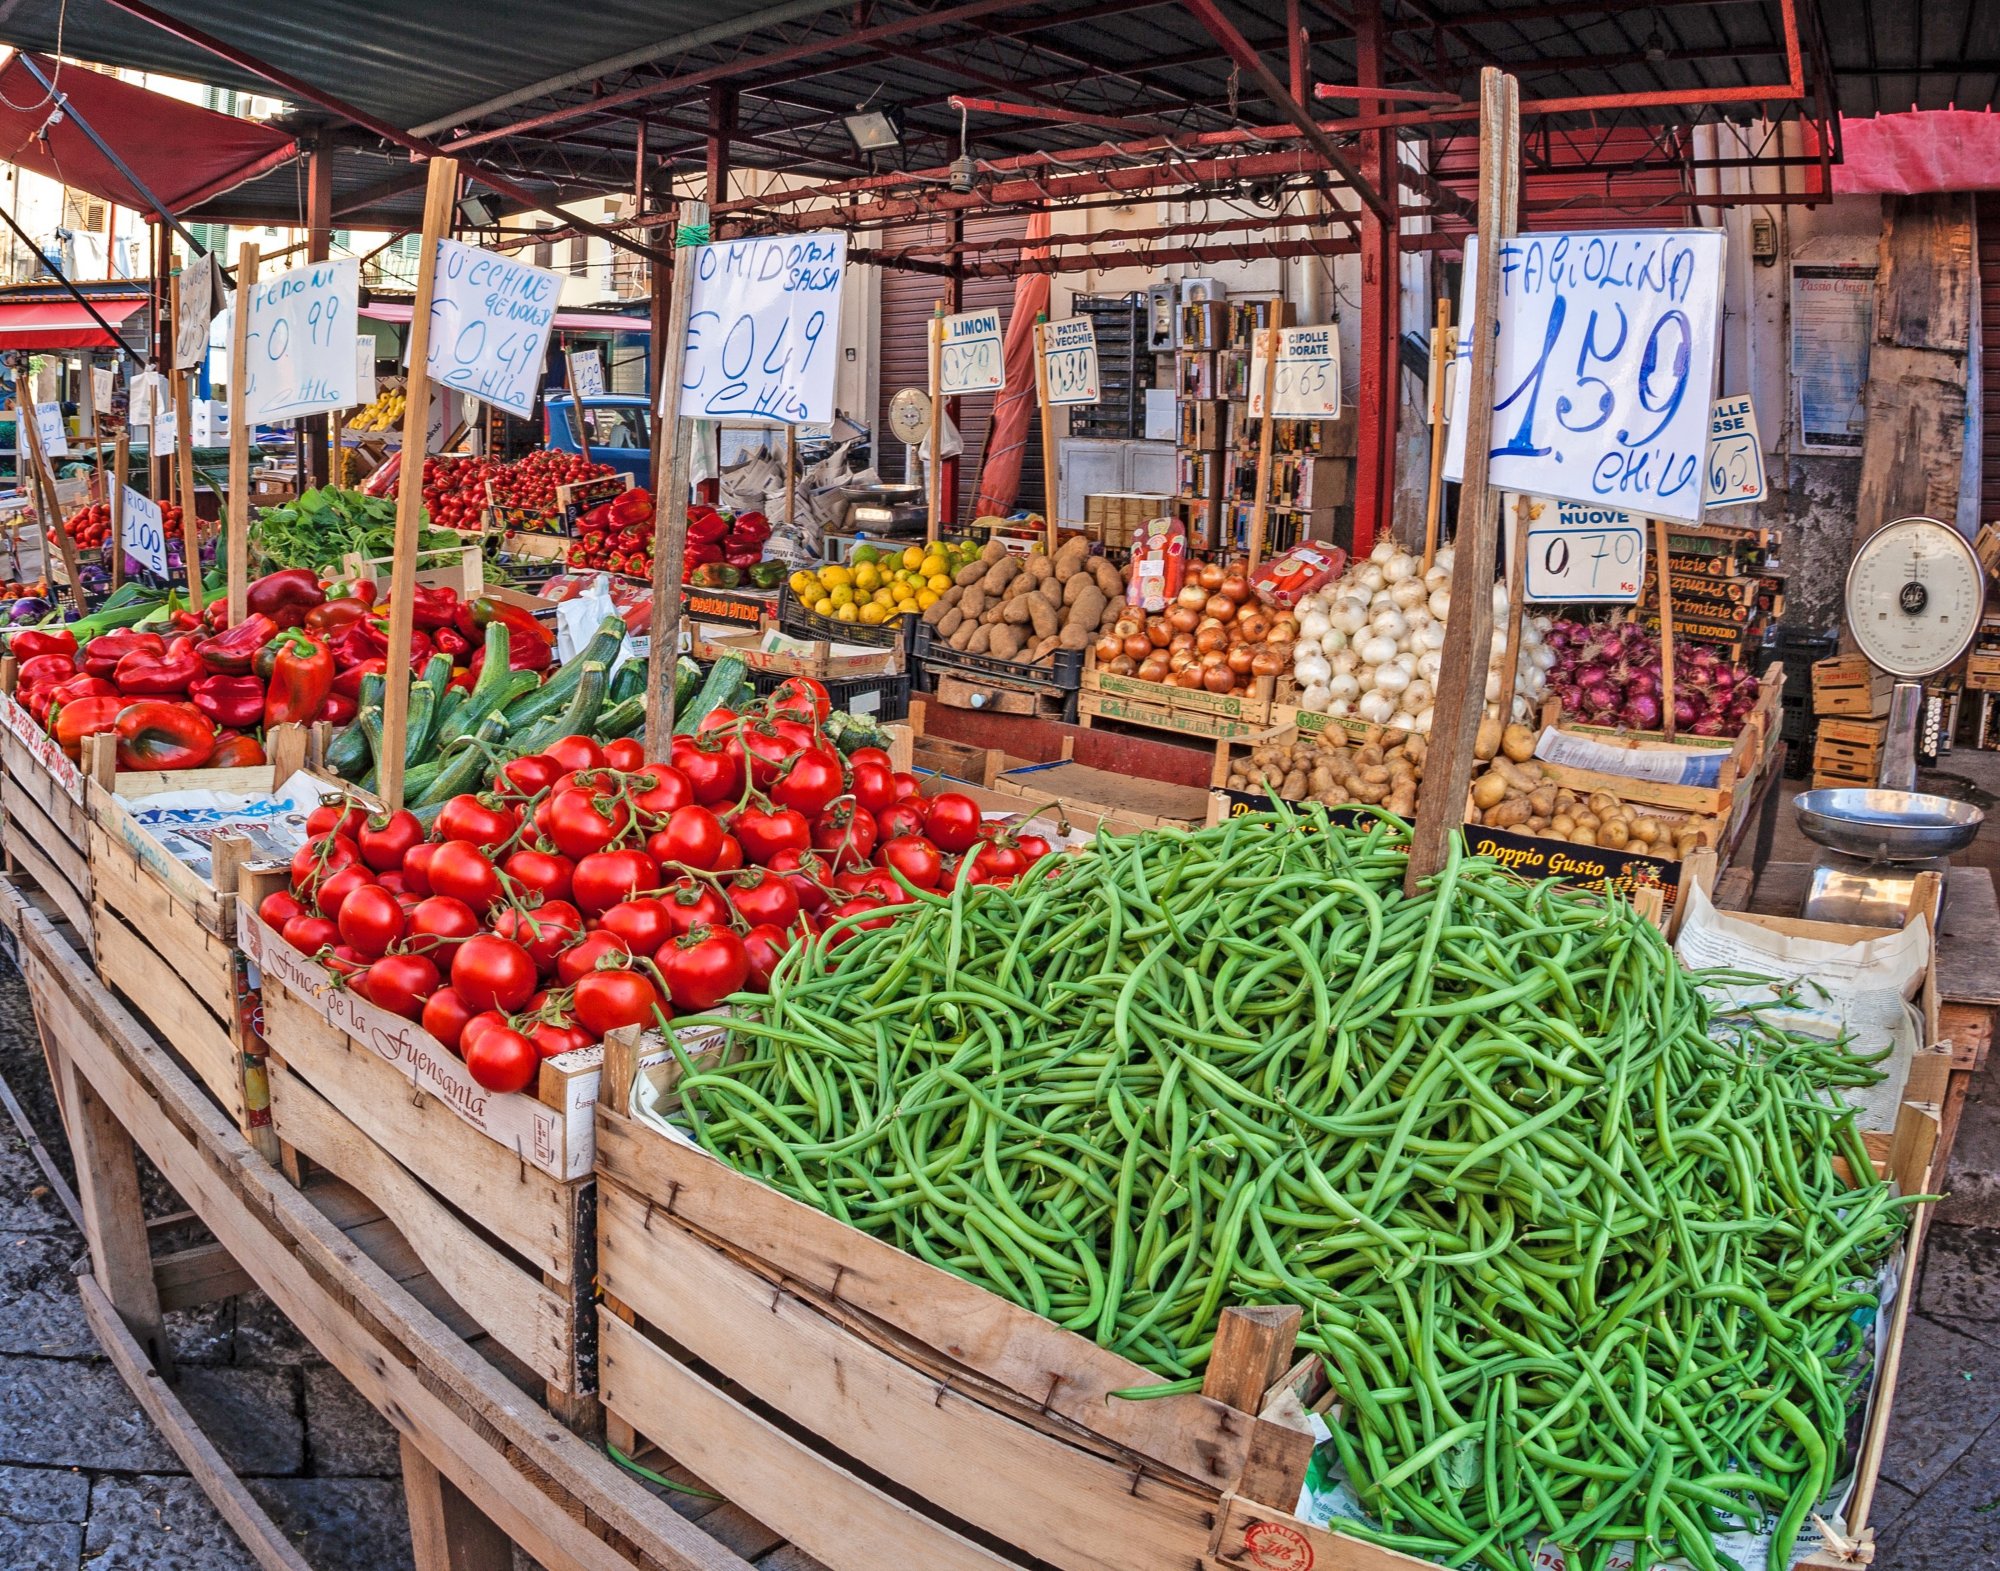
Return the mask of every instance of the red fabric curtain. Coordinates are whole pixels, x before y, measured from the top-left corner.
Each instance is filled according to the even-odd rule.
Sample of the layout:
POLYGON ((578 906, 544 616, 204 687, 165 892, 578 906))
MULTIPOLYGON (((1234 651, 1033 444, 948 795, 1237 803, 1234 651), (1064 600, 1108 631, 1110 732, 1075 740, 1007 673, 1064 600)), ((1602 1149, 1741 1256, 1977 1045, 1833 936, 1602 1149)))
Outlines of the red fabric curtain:
MULTIPOLYGON (((1038 416, 1033 348, 1035 319, 1050 306, 1050 281, 1047 273, 1031 272, 1018 277, 1004 344, 1006 386, 996 397, 985 449, 974 510, 975 516, 1006 515, 1016 506, 1027 441, 1035 438, 1038 416)), ((1046 238, 1050 231, 1047 213, 1039 211, 1029 216, 1023 238, 1029 242, 1046 238)), ((1045 250, 1023 245, 1022 257, 1045 255, 1045 250)), ((1045 482, 1053 491, 1056 477, 1050 475, 1045 482)))
POLYGON ((1871 118, 1841 117, 1842 162, 1833 167, 1833 187, 1837 194, 1909 194, 2000 189, 2000 115, 1986 111, 1936 110, 1882 115, 1871 118))

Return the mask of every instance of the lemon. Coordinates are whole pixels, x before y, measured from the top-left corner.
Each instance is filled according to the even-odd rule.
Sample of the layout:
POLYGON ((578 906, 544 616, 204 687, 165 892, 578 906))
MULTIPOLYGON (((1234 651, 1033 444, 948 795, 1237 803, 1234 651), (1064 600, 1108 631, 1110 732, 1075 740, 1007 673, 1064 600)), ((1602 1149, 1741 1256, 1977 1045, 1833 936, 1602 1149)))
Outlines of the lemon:
POLYGON ((882 584, 882 573, 873 563, 859 565, 853 573, 853 587, 859 592, 872 592, 882 584))
POLYGON ((815 576, 803 568, 791 574, 788 583, 794 594, 802 599, 817 599, 818 582, 815 576))
POLYGON ((850 554, 850 561, 853 566, 857 567, 876 564, 880 559, 880 554, 876 547, 865 543, 856 546, 850 554))
POLYGON ((840 564, 829 564, 819 570, 818 575, 822 583, 830 589, 853 584, 854 575, 847 566, 840 564))
POLYGON ((951 575, 944 573, 940 573, 930 576, 926 582, 927 589, 940 595, 951 588, 953 581, 951 575))
POLYGON ((837 610, 844 610, 854 604, 857 598, 855 588, 843 583, 833 587, 830 593, 830 598, 837 610))
POLYGON ((905 548, 900 556, 901 565, 907 568, 915 568, 923 561, 925 553, 925 547, 918 545, 912 545, 905 548))
POLYGON ((921 612, 929 609, 941 599, 941 594, 931 588, 926 588, 917 594, 915 604, 921 612))
POLYGON ((895 602, 895 596, 892 590, 885 587, 876 589, 871 598, 871 603, 885 607, 892 607, 895 602))
POLYGON ((907 585, 898 585, 894 595, 894 603, 899 607, 904 607, 915 603, 917 593, 907 585))
POLYGON ((850 602, 839 605, 834 613, 837 620, 844 622, 854 622, 858 619, 857 608, 850 602))
POLYGON ((829 597, 823 596, 814 603, 811 608, 816 615, 827 616, 833 615, 836 609, 834 601, 829 597))
POLYGON ((946 573, 949 569, 946 556, 934 552, 924 557, 919 563, 913 565, 922 576, 927 579, 946 573))

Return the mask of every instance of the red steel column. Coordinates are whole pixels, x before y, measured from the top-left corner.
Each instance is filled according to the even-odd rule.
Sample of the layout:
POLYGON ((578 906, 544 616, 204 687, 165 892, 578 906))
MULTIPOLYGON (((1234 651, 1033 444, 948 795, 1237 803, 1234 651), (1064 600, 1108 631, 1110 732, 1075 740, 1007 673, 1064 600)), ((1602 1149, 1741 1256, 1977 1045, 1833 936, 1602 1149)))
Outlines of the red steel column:
MULTIPOLYGON (((1360 167, 1384 198, 1392 215, 1386 220, 1365 205, 1361 210, 1360 251, 1362 272, 1359 376, 1353 546, 1357 554, 1370 550, 1377 534, 1389 530, 1394 500, 1399 390, 1398 354, 1400 292, 1397 149, 1394 131, 1375 131, 1362 134, 1360 167)), ((1382 86, 1383 0, 1359 0, 1354 13, 1358 85, 1365 88, 1382 86)), ((1356 106, 1366 116, 1390 107, 1388 100, 1363 98, 1356 106)))
MULTIPOLYGON (((731 165, 731 141, 737 118, 737 93, 733 87, 714 86, 709 89, 709 107, 706 161, 706 198, 713 215, 715 208, 729 200, 731 165)), ((707 479, 697 487, 697 499, 712 506, 719 498, 719 482, 707 479)), ((711 216, 711 230, 714 238, 722 238, 723 224, 717 217, 711 216)))

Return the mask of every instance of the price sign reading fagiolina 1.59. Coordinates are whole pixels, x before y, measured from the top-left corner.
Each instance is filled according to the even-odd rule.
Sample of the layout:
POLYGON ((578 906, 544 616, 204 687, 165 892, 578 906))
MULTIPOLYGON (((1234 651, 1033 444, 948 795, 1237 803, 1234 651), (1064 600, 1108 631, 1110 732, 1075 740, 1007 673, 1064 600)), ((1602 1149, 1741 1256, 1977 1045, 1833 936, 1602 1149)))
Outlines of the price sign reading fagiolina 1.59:
MULTIPOLYGON (((1700 520, 1715 374, 1724 240, 1721 231, 1693 229, 1592 234, 1532 234, 1502 241, 1489 483, 1500 490, 1568 499, 1691 524, 1700 520)), ((1468 415, 1477 253, 1476 237, 1467 243, 1456 385, 1444 474, 1462 480, 1468 415)))
POLYGON ((1525 583, 1527 600, 1537 602, 1635 603, 1639 599, 1647 564, 1646 520, 1632 514, 1558 499, 1525 497, 1517 498, 1518 515, 1525 521, 1525 583))

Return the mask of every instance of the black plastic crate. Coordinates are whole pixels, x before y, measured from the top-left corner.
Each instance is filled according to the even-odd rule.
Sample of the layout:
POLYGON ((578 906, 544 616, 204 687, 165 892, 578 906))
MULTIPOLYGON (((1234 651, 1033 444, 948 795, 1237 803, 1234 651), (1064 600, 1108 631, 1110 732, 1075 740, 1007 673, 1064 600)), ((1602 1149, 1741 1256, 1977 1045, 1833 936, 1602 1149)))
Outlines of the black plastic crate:
POLYGON ((780 591, 778 625, 780 631, 789 636, 811 640, 820 640, 881 649, 910 648, 911 626, 919 620, 915 615, 904 616, 885 623, 873 625, 857 622, 846 622, 809 610, 793 593, 788 583, 780 591))
POLYGON ((932 625, 918 620, 910 650, 913 676, 922 692, 935 691, 935 678, 940 671, 975 679, 989 679, 1059 697, 1062 701, 1064 722, 1074 724, 1078 717, 1078 695, 1087 651, 1058 649, 1049 666, 954 650, 935 636, 932 625))
MULTIPOLYGON (((908 717, 912 678, 905 674, 830 680, 823 683, 833 707, 879 722, 901 721, 908 717)), ((788 679, 783 673, 750 671, 745 674, 753 691, 760 696, 768 696, 788 679)))

